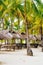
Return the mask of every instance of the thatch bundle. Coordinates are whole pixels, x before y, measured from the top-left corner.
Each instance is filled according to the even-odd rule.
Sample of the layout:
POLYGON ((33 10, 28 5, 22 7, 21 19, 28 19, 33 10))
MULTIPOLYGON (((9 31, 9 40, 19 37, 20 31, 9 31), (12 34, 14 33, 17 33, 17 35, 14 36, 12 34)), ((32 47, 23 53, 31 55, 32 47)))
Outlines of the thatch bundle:
POLYGON ((0 32, 0 39, 12 39, 13 37, 11 33, 10 34, 8 30, 3 30, 1 31, 0 32))

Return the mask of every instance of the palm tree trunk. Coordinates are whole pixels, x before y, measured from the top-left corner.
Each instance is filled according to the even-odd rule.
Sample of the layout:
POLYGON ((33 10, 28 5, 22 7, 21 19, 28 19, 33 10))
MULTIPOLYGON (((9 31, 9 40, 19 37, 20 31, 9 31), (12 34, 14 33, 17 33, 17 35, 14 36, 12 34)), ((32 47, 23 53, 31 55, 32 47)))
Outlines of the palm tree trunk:
POLYGON ((4 28, 4 21, 2 17, 2 31, 4 28))
POLYGON ((30 47, 30 45, 28 39, 28 25, 26 24, 28 24, 26 20, 26 0, 25 1, 25 7, 24 5, 25 11, 25 17, 26 29, 27 41, 27 55, 33 56, 33 53, 30 47))
POLYGON ((10 30, 12 34, 13 28, 13 23, 14 21, 11 17, 11 27, 10 30))
POLYGON ((20 28, 20 23, 19 16, 18 14, 18 32, 20 28))
POLYGON ((32 56, 33 56, 33 53, 30 46, 28 34, 28 28, 26 23, 26 30, 27 42, 27 55, 32 56))

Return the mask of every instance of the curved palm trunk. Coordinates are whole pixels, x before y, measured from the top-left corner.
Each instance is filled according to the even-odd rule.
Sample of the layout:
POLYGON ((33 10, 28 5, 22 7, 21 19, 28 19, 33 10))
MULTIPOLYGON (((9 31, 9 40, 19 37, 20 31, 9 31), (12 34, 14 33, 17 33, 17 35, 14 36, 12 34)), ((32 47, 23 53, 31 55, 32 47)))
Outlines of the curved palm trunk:
POLYGON ((25 1, 25 7, 24 5, 25 11, 25 17, 26 29, 27 41, 27 55, 32 56, 33 56, 33 53, 30 46, 28 39, 28 24, 26 20, 26 0, 25 1))

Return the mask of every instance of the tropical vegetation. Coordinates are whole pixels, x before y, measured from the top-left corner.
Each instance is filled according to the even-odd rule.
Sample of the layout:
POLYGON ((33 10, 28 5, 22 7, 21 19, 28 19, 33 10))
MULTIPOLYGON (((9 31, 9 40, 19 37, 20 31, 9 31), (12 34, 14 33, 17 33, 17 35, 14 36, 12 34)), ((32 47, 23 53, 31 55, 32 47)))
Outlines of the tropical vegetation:
POLYGON ((28 35, 31 34, 37 35, 41 35, 41 39, 42 41, 43 29, 43 4, 41 0, 0 0, 0 30, 7 29, 11 31, 19 31, 20 33, 23 32, 27 34, 27 44, 28 42, 28 35))

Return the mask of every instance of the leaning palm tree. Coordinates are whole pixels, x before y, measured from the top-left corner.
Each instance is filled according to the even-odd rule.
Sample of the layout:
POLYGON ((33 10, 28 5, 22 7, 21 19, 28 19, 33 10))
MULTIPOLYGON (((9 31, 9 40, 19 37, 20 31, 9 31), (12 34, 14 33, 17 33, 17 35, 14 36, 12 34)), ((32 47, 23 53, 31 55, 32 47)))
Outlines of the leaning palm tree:
POLYGON ((26 28, 27 41, 27 55, 33 55, 32 51, 28 42, 28 21, 27 14, 29 14, 25 12, 27 12, 26 8, 27 9, 26 5, 27 1, 25 0, 23 0, 23 2, 18 4, 17 7, 17 11, 19 8, 19 11, 17 12, 19 17, 22 16, 24 20, 24 22, 26 26, 25 28, 26 28))
MULTIPOLYGON (((30 23, 28 21, 30 20, 28 18, 29 15, 27 16, 27 13, 26 12, 28 12, 28 15, 30 13, 30 15, 36 19, 36 17, 40 18, 41 20, 40 22, 41 22, 41 26, 39 22, 39 25, 40 25, 41 40, 42 39, 42 18, 43 18, 43 13, 42 12, 43 12, 43 8, 41 3, 40 0, 38 1, 37 0, 30 0, 30 2, 28 0, 25 0, 25 5, 24 6, 25 9, 24 10, 23 9, 20 9, 20 7, 19 8, 25 20, 25 23, 27 26, 26 26, 26 31, 27 31, 27 28, 29 26, 28 24, 30 23), (27 6, 27 4, 29 4, 30 3, 29 7, 30 6, 30 10, 27 11, 27 9, 29 9, 27 6), (41 8, 42 8, 42 11, 41 8), (26 4, 26 3, 28 3, 26 4), (39 6, 41 6, 39 7, 39 6), (40 16, 40 15, 42 15, 40 16), (37 3, 36 2, 37 2, 37 3), (38 4, 38 5, 37 4, 38 4), (25 11, 24 10, 25 10, 25 11), (24 11, 24 12, 23 11, 24 11)), ((27 37, 28 37, 28 32, 27 32, 27 37)), ((28 39, 28 38, 27 38, 28 39)), ((28 45, 27 45, 28 46, 28 45)))

